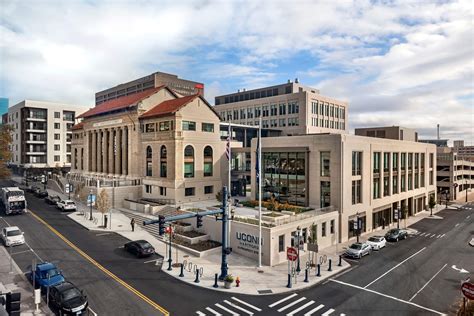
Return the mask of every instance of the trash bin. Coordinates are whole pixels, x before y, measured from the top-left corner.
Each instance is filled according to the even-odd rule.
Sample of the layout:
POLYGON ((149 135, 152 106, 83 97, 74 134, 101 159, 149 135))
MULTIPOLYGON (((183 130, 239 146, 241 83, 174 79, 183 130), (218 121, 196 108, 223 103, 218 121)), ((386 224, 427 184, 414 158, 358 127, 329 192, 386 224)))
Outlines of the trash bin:
POLYGON ((104 228, 106 228, 107 227, 108 217, 107 215, 104 215, 104 228))

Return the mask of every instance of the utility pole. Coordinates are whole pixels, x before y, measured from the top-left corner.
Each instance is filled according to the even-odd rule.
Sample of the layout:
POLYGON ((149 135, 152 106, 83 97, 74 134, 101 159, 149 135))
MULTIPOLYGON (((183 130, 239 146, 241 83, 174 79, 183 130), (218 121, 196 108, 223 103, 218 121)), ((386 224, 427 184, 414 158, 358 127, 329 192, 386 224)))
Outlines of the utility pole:
POLYGON ((227 188, 225 185, 222 190, 223 192, 222 218, 222 249, 221 270, 221 274, 218 278, 223 281, 228 274, 227 253, 229 251, 227 248, 227 223, 228 219, 227 208, 227 201, 228 195, 227 188))

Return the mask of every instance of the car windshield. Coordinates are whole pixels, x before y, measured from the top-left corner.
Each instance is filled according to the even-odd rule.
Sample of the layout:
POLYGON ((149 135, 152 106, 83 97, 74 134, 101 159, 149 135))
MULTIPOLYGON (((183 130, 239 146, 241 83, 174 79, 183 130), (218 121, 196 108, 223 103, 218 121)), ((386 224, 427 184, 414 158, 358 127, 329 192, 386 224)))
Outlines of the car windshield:
POLYGON ((390 234, 395 234, 399 231, 397 229, 393 229, 388 232, 390 234))
POLYGON ((65 291, 61 294, 63 301, 67 301, 77 297, 81 297, 82 295, 80 291, 76 288, 71 288, 65 291))
POLYGON ((350 249, 360 250, 362 246, 361 244, 352 244, 350 247, 350 249))
POLYGON ((150 243, 146 242, 144 243, 142 243, 140 244, 142 248, 147 249, 147 248, 151 248, 152 246, 150 243))
POLYGON ((74 202, 72 201, 65 203, 68 205, 74 205, 74 202))
POLYGON ((53 269, 46 271, 42 272, 42 278, 48 278, 48 274, 50 279, 51 278, 57 275, 61 275, 60 274, 59 270, 55 269, 53 269))
POLYGON ((21 235, 21 231, 19 230, 9 230, 11 231, 7 231, 7 236, 16 236, 21 235))
POLYGON ((25 207, 25 202, 23 201, 17 201, 13 202, 10 202, 10 208, 11 210, 24 209, 25 207))

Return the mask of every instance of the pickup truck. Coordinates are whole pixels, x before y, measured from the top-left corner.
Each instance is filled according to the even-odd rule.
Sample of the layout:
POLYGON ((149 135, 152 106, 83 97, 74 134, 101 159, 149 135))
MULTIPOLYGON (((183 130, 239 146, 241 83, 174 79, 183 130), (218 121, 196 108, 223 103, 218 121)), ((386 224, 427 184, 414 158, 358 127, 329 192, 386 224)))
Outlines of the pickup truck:
POLYGON ((74 201, 70 200, 62 200, 58 202, 57 203, 57 207, 62 211, 76 211, 76 205, 74 201))
POLYGON ((47 262, 43 262, 37 264, 35 268, 29 275, 30 280, 33 281, 34 280, 35 287, 44 290, 48 287, 61 283, 65 281, 65 279, 60 270, 52 263, 47 262))

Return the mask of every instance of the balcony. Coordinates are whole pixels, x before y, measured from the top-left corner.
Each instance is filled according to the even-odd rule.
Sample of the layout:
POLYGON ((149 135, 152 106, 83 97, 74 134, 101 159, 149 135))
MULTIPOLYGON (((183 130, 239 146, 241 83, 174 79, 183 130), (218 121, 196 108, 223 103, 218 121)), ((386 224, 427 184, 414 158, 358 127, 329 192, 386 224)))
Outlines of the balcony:
POLYGON ((26 117, 26 121, 39 122, 46 122, 47 120, 46 116, 36 115, 31 115, 26 117))
POLYGON ((46 152, 41 152, 30 151, 26 152, 26 155, 35 155, 42 156, 46 155, 46 152))

